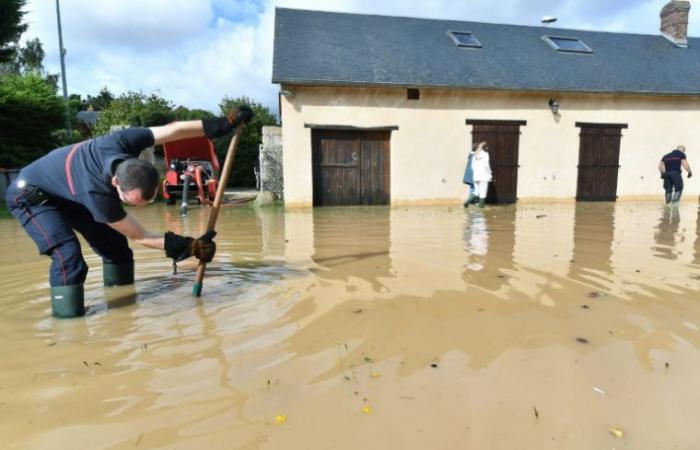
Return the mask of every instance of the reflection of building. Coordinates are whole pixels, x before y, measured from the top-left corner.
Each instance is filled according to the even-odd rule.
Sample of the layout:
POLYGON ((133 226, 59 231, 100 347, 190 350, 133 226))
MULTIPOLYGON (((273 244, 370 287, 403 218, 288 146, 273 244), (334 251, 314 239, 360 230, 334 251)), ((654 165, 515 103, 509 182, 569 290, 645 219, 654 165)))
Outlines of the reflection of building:
POLYGON ((321 278, 339 280, 349 283, 352 278, 357 278, 368 282, 376 292, 384 287, 381 279, 391 277, 390 236, 390 208, 356 208, 340 209, 336 208, 314 209, 313 214, 313 233, 314 251, 311 258, 320 268, 314 273, 321 278))
POLYGON ((569 277, 575 280, 601 288, 607 287, 612 277, 612 263, 613 243, 615 235, 615 203, 599 203, 591 204, 581 203, 576 205, 573 232, 574 243, 572 260, 569 267, 569 277))
MULTIPOLYGON (((672 1, 662 9, 661 33, 646 35, 355 14, 345 14, 280 8, 276 10, 272 82, 280 84, 285 202, 287 206, 338 204, 448 202, 461 203, 466 150, 475 140, 488 140, 494 177, 489 200, 500 203, 515 202, 517 198, 563 198, 587 200, 614 200, 619 196, 659 196, 659 182, 650 163, 679 143, 697 141, 695 124, 700 107, 700 79, 698 73, 700 38, 687 38, 688 2, 672 1)), ((687 183, 686 197, 700 192, 700 183, 687 183)))

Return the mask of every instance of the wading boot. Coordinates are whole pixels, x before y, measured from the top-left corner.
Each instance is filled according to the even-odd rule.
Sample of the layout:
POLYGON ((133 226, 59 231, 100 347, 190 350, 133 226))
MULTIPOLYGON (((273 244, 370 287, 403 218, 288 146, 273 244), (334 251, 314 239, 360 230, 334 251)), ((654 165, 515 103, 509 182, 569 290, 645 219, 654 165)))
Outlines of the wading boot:
POLYGON ((476 198, 472 193, 468 198, 463 204, 463 205, 466 209, 469 205, 474 203, 476 198))
POLYGON ((487 200, 484 198, 480 198, 478 202, 479 206, 479 208, 484 208, 485 204, 485 200, 487 200))
POLYGON ((51 286, 51 295, 52 313, 55 318, 73 318, 85 315, 84 302, 84 295, 83 284, 79 285, 57 286, 51 286))
POLYGON ((665 203, 668 204, 671 202, 672 198, 672 194, 670 193, 666 193, 665 196, 665 203))
POLYGON ((678 203, 680 200, 682 192, 678 191, 674 192, 672 200, 673 203, 678 203))
POLYGON ((118 286, 132 284, 134 283, 134 263, 132 262, 117 264, 103 262, 103 276, 104 286, 108 287, 113 286, 118 286))

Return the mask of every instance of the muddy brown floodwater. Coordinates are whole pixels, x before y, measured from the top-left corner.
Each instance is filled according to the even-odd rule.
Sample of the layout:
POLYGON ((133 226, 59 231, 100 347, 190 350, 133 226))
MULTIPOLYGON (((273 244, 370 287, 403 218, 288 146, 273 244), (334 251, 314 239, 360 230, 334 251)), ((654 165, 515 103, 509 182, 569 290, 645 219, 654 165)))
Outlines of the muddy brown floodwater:
MULTIPOLYGON (((193 265, 185 265, 175 277, 161 252, 135 247, 137 281, 134 288, 102 288, 100 260, 88 250, 87 317, 71 320, 51 319, 46 271, 48 264, 14 220, 0 220, 1 287, 0 310, 0 448, 5 449, 528 449, 698 449, 700 440, 700 208, 686 199, 677 209, 646 203, 492 206, 482 210, 457 207, 329 208, 303 211, 224 209, 219 220, 218 255, 207 271, 202 299, 192 299, 193 265)), ((197 235, 206 225, 207 209, 193 209, 183 222, 174 207, 152 206, 133 212, 149 227, 197 235)))

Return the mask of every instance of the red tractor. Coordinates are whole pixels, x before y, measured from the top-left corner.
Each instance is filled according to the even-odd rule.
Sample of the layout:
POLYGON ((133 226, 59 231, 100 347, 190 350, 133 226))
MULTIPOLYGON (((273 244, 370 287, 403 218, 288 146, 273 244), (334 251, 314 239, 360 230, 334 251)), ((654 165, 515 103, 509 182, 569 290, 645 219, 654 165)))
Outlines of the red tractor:
POLYGON ((199 204, 211 204, 216 194, 220 167, 212 141, 206 137, 197 137, 164 143, 165 164, 167 168, 162 188, 164 198, 168 204, 175 204, 177 198, 181 198, 181 213, 186 214, 188 207, 188 195, 190 190, 196 190, 196 197, 199 204))

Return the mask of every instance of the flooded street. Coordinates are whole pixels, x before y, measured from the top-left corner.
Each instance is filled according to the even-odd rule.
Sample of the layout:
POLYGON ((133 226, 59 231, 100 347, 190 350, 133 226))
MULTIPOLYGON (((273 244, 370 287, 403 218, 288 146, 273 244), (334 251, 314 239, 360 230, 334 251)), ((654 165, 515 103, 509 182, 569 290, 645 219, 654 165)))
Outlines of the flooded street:
MULTIPOLYGON (((547 205, 488 206, 483 210, 460 207, 354 207, 301 210, 226 208, 220 213, 217 257, 208 267, 201 299, 191 297, 195 264, 183 262, 175 276, 162 252, 136 246, 136 286, 103 289, 100 259, 82 242, 90 270, 86 284, 87 317, 71 320, 52 319, 47 274, 49 259, 38 255, 34 245, 15 220, 0 220, 0 243, 3 296, 0 300, 0 449, 533 449, 698 449, 700 441, 700 209, 687 198, 675 209, 652 203, 590 203, 547 205)), ((156 205, 132 212, 151 229, 198 235, 205 227, 209 209, 192 209, 184 222, 175 207, 156 205)))

